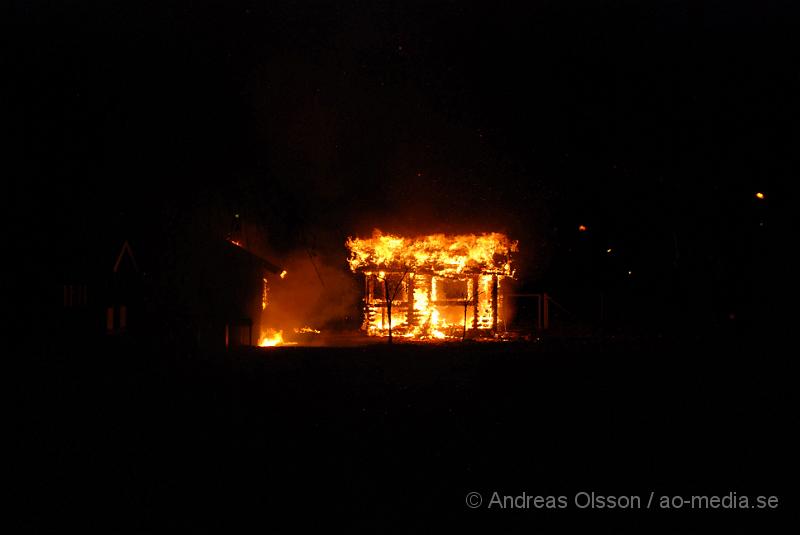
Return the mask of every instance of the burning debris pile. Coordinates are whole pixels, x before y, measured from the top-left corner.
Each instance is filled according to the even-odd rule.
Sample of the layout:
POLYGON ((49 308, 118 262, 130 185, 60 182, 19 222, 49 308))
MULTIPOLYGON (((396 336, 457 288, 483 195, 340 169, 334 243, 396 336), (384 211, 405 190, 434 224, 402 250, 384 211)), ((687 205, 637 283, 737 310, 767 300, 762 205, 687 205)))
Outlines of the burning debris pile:
POLYGON ((364 315, 362 329, 372 336, 397 334, 404 337, 420 339, 440 339, 488 336, 504 330, 503 297, 501 290, 501 280, 514 277, 510 254, 517 251, 517 243, 501 233, 454 235, 437 234, 410 238, 383 234, 376 229, 370 239, 350 238, 346 244, 350 252, 349 264, 352 271, 364 275, 364 315))
MULTIPOLYGON (((262 332, 262 335, 258 345, 261 347, 270 347, 292 345, 297 345, 298 341, 290 341, 284 340, 284 334, 283 330, 277 330, 269 328, 262 332)), ((319 330, 306 326, 301 328, 294 328, 293 331, 297 338, 297 335, 305 335, 306 340, 309 335, 317 335, 322 332, 319 330)))

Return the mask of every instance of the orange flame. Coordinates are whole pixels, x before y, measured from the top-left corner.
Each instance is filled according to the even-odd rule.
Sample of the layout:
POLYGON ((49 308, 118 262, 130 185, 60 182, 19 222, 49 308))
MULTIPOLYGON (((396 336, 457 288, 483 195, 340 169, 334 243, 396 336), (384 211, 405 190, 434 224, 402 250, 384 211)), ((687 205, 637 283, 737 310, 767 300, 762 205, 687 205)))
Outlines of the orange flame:
POLYGON ((268 329, 261 339, 259 343, 259 347, 272 347, 277 346, 283 343, 283 331, 275 331, 271 329, 268 329))
POLYGON ((295 328, 293 329, 295 333, 300 334, 320 334, 321 331, 308 326, 304 326, 306 327, 299 328, 295 328))
POLYGON ((377 228, 370 239, 350 238, 345 242, 350 251, 349 264, 352 271, 366 275, 365 319, 363 327, 370 335, 388 335, 389 325, 399 336, 426 339, 460 338, 466 330, 490 329, 497 325, 500 309, 500 280, 514 276, 510 254, 517 251, 517 243, 501 233, 490 233, 448 236, 443 234, 436 234, 411 238, 382 234, 377 228))
POLYGON ((383 234, 377 228, 370 239, 350 238, 345 242, 351 253, 349 263, 352 271, 368 270, 405 271, 419 273, 428 273, 440 276, 456 276, 469 273, 489 273, 513 277, 508 254, 517 250, 517 242, 509 240, 506 235, 499 233, 491 233, 448 236, 443 234, 438 234, 408 238, 383 234))

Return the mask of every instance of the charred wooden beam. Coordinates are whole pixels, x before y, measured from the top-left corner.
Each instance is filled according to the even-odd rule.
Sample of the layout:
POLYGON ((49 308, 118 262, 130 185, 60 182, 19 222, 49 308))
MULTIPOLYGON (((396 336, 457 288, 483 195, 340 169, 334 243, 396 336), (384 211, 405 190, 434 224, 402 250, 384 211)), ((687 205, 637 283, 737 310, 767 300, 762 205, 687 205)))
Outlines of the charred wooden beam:
POLYGON ((363 312, 364 316, 362 328, 367 331, 371 322, 371 312, 373 301, 374 284, 372 275, 365 275, 364 307, 363 312))
POLYGON ((473 306, 473 317, 472 328, 477 330, 479 327, 479 279, 478 275, 474 275, 471 280, 472 282, 472 292, 471 299, 473 306))
POLYGON ((493 275, 492 278, 491 296, 492 310, 492 331, 496 333, 498 325, 498 300, 499 288, 498 279, 497 275, 493 275))

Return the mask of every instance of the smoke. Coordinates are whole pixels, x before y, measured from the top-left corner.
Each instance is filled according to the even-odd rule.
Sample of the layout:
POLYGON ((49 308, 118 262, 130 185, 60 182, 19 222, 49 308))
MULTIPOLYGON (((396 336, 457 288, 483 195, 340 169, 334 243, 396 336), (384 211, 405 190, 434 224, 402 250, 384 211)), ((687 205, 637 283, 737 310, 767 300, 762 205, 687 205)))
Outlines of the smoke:
POLYGON ((347 268, 343 251, 339 256, 324 255, 306 250, 297 250, 284 257, 280 265, 287 273, 283 279, 275 275, 268 278, 269 287, 268 304, 262 316, 262 330, 269 328, 283 331, 285 337, 291 338, 295 329, 306 327, 322 330, 338 330, 357 327, 360 319, 358 305, 360 295, 357 281, 347 268))

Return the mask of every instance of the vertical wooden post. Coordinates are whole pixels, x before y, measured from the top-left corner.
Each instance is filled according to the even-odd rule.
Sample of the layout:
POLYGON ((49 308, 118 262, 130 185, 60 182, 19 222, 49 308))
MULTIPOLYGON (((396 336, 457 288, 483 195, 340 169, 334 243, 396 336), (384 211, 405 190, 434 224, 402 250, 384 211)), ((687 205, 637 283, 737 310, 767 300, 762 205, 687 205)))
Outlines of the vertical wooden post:
POLYGON ((497 334, 498 322, 498 279, 497 275, 493 275, 492 278, 491 299, 492 307, 492 331, 497 334))
POLYGON ((509 330, 509 312, 508 301, 505 296, 503 291, 500 295, 500 317, 502 320, 503 327, 503 331, 506 332, 509 330))
POLYGON ((477 329, 479 324, 479 279, 478 275, 474 275, 472 279, 472 297, 471 297, 473 304, 473 329, 477 329))
POLYGON ((386 291, 386 282, 385 277, 383 281, 384 291, 384 305, 381 309, 381 329, 386 329, 386 307, 391 305, 388 302, 388 291, 386 291))
POLYGON ((372 303, 373 297, 373 290, 372 275, 365 275, 364 301, 363 316, 362 327, 365 331, 369 329, 369 322, 370 308, 372 303))
POLYGON ((392 345, 392 309, 392 300, 389 291, 388 274, 384 279, 384 292, 386 305, 385 310, 388 317, 388 343, 392 345))

